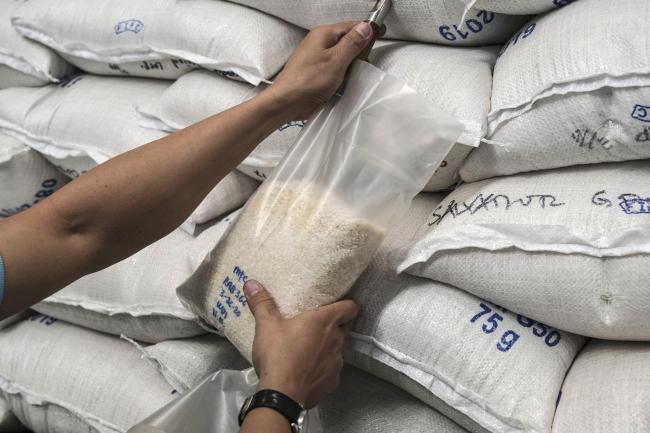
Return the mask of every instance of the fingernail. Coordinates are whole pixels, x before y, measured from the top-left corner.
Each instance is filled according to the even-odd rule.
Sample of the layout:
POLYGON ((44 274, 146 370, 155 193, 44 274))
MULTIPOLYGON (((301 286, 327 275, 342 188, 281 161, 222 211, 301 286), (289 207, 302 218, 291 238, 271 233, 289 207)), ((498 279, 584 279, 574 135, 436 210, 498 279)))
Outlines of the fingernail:
POLYGON ((371 38, 372 34, 372 29, 369 23, 365 22, 361 22, 356 25, 355 25, 353 29, 365 39, 371 38))
POLYGON ((262 287, 257 281, 253 280, 248 280, 245 284, 243 289, 245 294, 247 298, 251 299, 253 297, 259 292, 262 290, 262 287))

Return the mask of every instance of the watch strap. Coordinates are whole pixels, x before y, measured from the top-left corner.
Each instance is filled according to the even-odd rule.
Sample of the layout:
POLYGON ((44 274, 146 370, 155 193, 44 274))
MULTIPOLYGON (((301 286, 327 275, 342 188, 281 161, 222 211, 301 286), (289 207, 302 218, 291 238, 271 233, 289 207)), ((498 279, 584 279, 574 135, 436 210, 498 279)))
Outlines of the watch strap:
POLYGON ((288 420, 290 424, 294 424, 298 423, 300 416, 304 409, 301 405, 286 395, 278 391, 266 389, 258 391, 245 402, 241 409, 239 416, 239 421, 240 427, 249 412, 255 408, 264 407, 272 409, 280 413, 288 420))

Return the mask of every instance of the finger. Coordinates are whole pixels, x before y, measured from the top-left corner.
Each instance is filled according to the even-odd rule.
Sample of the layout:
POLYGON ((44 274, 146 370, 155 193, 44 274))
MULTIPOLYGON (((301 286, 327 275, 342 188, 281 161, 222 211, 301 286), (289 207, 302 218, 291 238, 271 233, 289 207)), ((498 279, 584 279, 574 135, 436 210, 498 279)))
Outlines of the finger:
POLYGON ((318 311, 322 314, 328 316, 331 321, 337 325, 341 325, 352 321, 357 315, 359 310, 355 302, 351 300, 344 300, 322 307, 318 311))
POLYGON ((333 392, 337 389, 340 384, 341 376, 342 371, 345 364, 342 356, 338 355, 334 357, 330 357, 325 361, 327 366, 324 375, 324 382, 322 385, 328 395, 333 392))
POLYGON ((337 336, 336 351, 339 353, 343 353, 344 349, 350 333, 352 329, 352 322, 346 323, 348 324, 340 325, 339 330, 339 335, 337 336))
POLYGON ((360 22, 358 21, 345 21, 326 26, 329 31, 331 37, 330 42, 330 47, 334 46, 349 32, 360 22))
POLYGON ((344 366, 345 365, 343 356, 341 355, 337 357, 336 366, 339 376, 344 366))
POLYGON ((339 326, 343 340, 347 339, 351 331, 352 331, 353 324, 352 320, 348 322, 343 324, 339 326))
POLYGON ((309 37, 319 42, 317 43, 327 49, 336 45, 342 37, 352 29, 359 21, 345 21, 333 24, 317 27, 310 32, 309 37))
POLYGON ((368 44, 372 38, 373 34, 373 30, 370 24, 366 22, 360 22, 343 35, 335 47, 339 54, 340 60, 343 64, 348 65, 359 55, 368 44))
POLYGON ((258 282, 254 280, 248 280, 245 284, 243 289, 250 309, 257 323, 262 323, 269 320, 274 320, 281 317, 278 309, 270 293, 258 282))

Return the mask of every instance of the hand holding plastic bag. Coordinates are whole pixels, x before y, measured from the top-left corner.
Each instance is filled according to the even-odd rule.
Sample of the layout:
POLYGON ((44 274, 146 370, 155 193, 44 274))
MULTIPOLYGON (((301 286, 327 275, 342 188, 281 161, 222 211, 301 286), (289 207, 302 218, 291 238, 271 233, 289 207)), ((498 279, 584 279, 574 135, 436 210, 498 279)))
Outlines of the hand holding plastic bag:
MULTIPOLYGON (((247 398, 255 393, 258 380, 253 367, 244 371, 222 370, 210 376, 198 385, 178 398, 169 403, 134 427, 129 429, 128 433, 235 433, 239 432, 238 417, 240 409, 247 398)), ((322 433, 318 408, 308 411, 303 423, 303 433, 322 433)))
POLYGON ((344 296, 372 258, 392 221, 407 210, 413 197, 421 191, 462 131, 461 125, 406 85, 369 64, 358 60, 350 70, 344 94, 339 101, 333 100, 311 119, 288 154, 246 206, 229 232, 207 257, 193 276, 177 290, 184 305, 221 331, 250 361, 255 328, 255 321, 246 303, 242 285, 250 278, 258 280, 269 290, 284 316, 292 316, 309 309, 334 302, 344 296))

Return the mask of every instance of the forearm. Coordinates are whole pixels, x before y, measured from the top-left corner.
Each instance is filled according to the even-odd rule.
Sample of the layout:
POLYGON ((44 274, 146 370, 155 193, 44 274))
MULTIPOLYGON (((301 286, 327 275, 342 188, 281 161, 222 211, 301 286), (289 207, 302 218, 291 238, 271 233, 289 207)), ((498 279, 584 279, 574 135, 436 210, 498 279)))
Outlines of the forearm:
POLYGON ((103 268, 127 257, 172 231, 185 220, 213 187, 243 160, 258 143, 289 119, 281 103, 267 92, 263 92, 247 102, 176 133, 116 157, 88 172, 31 209, 0 222, 0 253, 6 262, 6 283, 5 301, 0 307, 0 317, 19 311, 48 296, 83 275, 103 268))
POLYGON ((75 232, 80 230, 98 238, 101 245, 111 246, 111 250, 98 257, 100 266, 114 262, 118 258, 126 257, 177 228, 191 213, 217 183, 231 171, 265 138, 286 121, 282 108, 263 92, 258 97, 162 139, 145 145, 117 157, 89 172, 52 197, 52 203, 69 222, 75 232))

